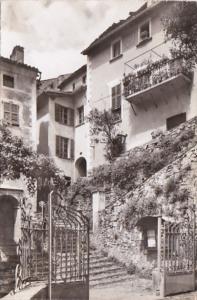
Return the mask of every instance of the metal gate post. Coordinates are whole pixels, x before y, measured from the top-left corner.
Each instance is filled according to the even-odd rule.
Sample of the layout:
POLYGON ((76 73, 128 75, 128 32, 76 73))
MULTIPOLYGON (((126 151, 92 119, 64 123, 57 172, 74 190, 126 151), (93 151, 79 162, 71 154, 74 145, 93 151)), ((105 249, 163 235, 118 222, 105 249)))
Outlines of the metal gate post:
POLYGON ((49 199, 48 203, 49 207, 48 212, 49 210, 48 216, 49 234, 49 242, 48 240, 49 245, 49 249, 48 251, 49 255, 48 260, 49 258, 49 268, 48 285, 48 294, 49 300, 52 300, 52 197, 53 191, 51 191, 49 195, 49 199))
POLYGON ((194 203, 193 207, 192 211, 193 209, 193 269, 194 285, 194 291, 196 287, 196 239, 195 241, 196 233, 196 214, 195 210, 196 208, 194 203))
POLYGON ((157 240, 157 263, 158 273, 157 277, 158 275, 158 280, 156 293, 162 294, 161 293, 161 284, 162 280, 161 275, 161 229, 162 217, 161 208, 159 211, 158 219, 158 223, 157 240))

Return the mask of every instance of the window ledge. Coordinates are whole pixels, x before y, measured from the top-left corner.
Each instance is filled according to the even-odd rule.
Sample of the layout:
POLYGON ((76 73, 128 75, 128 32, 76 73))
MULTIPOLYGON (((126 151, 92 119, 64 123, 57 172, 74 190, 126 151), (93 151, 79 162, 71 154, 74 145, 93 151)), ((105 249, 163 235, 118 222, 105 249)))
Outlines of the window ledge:
POLYGON ((121 54, 115 57, 110 59, 109 63, 111 63, 121 58, 122 56, 123 58, 123 54, 121 54))
POLYGON ((85 124, 85 122, 82 122, 82 123, 75 125, 75 128, 79 127, 85 124))
POLYGON ((57 123, 61 125, 70 127, 74 127, 74 125, 65 124, 65 123, 57 121, 54 121, 57 123))
POLYGON ((140 41, 136 46, 137 48, 143 46, 147 43, 152 40, 152 37, 147 37, 149 38, 146 38, 140 41))

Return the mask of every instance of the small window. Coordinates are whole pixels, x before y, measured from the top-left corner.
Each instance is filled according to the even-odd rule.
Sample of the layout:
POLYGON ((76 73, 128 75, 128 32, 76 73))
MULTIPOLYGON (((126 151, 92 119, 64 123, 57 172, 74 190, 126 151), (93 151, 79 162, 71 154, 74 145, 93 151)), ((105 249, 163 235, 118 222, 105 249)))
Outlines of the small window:
POLYGON ((86 84, 86 76, 85 74, 82 78, 82 83, 85 84, 86 84))
POLYGON ((56 103, 55 106, 55 121, 65 125, 72 126, 74 126, 74 110, 70 108, 65 107, 56 103))
POLYGON ((78 124, 83 124, 84 122, 84 106, 82 106, 78 108, 78 124))
POLYGON ((119 40, 115 42, 112 44, 112 59, 120 56, 121 54, 121 40, 119 40))
POLYGON ((73 92, 75 89, 75 83, 72 84, 73 92))
POLYGON ((116 121, 117 121, 121 119, 121 84, 119 84, 113 87, 112 88, 112 112, 116 121))
POLYGON ((14 126, 19 126, 19 106, 15 104, 8 102, 4 102, 4 119, 9 125, 14 126))
POLYGON ((14 88, 14 77, 7 75, 4 74, 3 77, 3 86, 5 86, 10 88, 14 88))
POLYGON ((166 120, 166 124, 167 130, 168 130, 172 129, 176 127, 182 123, 186 122, 186 113, 180 113, 182 114, 178 114, 169 118, 166 120))
POLYGON ((143 41, 149 38, 150 38, 150 21, 147 21, 147 22, 140 26, 139 31, 139 41, 143 41))

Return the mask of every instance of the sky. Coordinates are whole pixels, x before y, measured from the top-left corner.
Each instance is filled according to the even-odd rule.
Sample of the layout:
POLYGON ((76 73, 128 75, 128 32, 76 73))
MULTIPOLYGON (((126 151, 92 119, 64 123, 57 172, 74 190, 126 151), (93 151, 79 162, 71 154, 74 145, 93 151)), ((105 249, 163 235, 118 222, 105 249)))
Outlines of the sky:
POLYGON ((8 57, 16 44, 25 47, 25 63, 38 68, 42 73, 42 79, 52 78, 62 74, 70 73, 86 63, 86 57, 80 53, 84 49, 108 27, 113 23, 126 18, 130 11, 134 11, 140 7, 144 2, 144 0, 2 0, 1 13, 1 55, 8 57))

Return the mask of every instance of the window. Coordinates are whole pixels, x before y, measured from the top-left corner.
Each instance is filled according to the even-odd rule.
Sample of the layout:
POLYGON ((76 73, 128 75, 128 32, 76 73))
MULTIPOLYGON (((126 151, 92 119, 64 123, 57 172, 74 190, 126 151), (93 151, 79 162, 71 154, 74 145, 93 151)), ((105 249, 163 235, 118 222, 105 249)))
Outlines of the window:
POLYGON ((55 121, 65 125, 72 126, 74 126, 74 110, 70 108, 65 107, 56 103, 55 106, 55 121))
POLYGON ((4 74, 3 77, 3 86, 5 86, 10 88, 14 88, 14 77, 7 75, 4 74))
POLYGON ((112 88, 112 112, 116 121, 117 121, 121 119, 121 84, 119 84, 113 87, 112 88))
POLYGON ((78 124, 83 124, 84 122, 84 106, 82 106, 77 109, 78 111, 78 124))
POLYGON ((56 156, 60 158, 67 159, 68 157, 68 139, 60 136, 56 136, 56 156))
POLYGON ((140 26, 139 31, 139 42, 149 39, 151 35, 150 32, 150 21, 148 21, 146 22, 140 26))
POLYGON ((4 102, 4 116, 5 122, 6 120, 8 124, 14 126, 19 126, 19 106, 10 102, 4 102))
POLYGON ((112 56, 111 58, 113 59, 120 56, 121 54, 121 40, 119 40, 117 41, 112 44, 112 53, 111 57, 112 56))
POLYGON ((75 89, 75 83, 73 83, 72 86, 73 88, 73 92, 75 89))
POLYGON ((178 114, 171 117, 166 120, 166 124, 167 130, 169 130, 176 127, 182 123, 186 122, 186 113, 180 113, 182 114, 178 114))
POLYGON ((74 140, 70 139, 60 136, 56 136, 56 156, 63 159, 74 159, 74 140))

